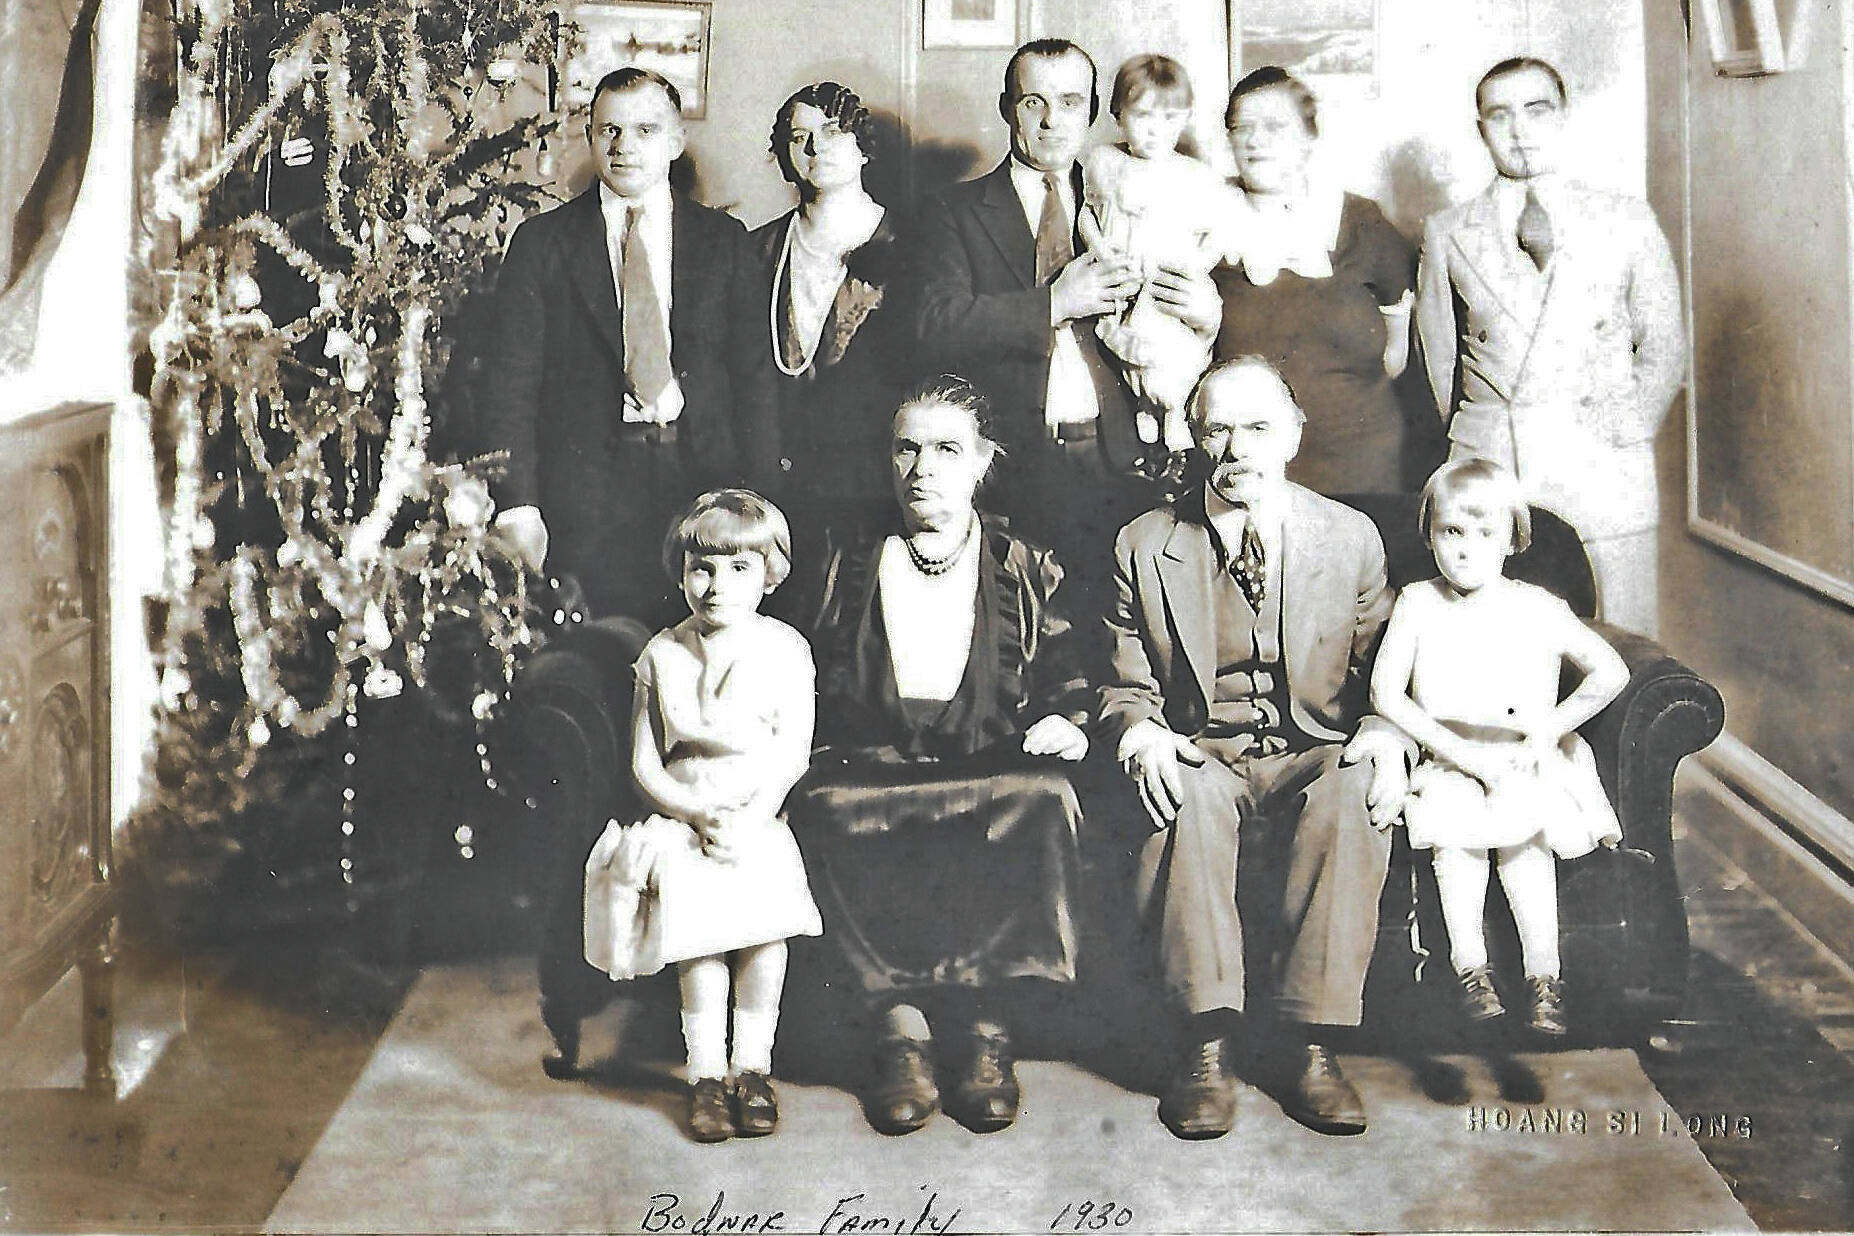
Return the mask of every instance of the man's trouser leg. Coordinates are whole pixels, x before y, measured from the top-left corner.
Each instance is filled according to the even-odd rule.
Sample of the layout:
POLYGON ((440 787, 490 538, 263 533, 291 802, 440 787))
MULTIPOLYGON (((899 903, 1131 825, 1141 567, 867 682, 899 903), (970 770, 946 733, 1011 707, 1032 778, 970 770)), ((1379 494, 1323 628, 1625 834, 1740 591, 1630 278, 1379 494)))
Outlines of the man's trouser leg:
POLYGON ((1184 802, 1172 826, 1147 838, 1140 857, 1138 899, 1143 922, 1157 926, 1161 967, 1168 992, 1190 1013, 1243 1008, 1245 975, 1242 930, 1235 899, 1238 841, 1239 800, 1246 796, 1242 777, 1216 759, 1197 766, 1180 765, 1184 802))
POLYGON ((1342 766, 1340 744, 1324 744, 1305 751, 1250 760, 1243 766, 1256 809, 1246 813, 1242 828, 1250 865, 1244 874, 1245 901, 1250 900, 1250 876, 1258 882, 1253 895, 1268 918, 1274 949, 1275 1009, 1284 1019, 1307 1024, 1356 1025, 1361 1018, 1363 986, 1377 935, 1379 902, 1389 860, 1390 836, 1371 827, 1366 802, 1372 767, 1368 762, 1342 766))

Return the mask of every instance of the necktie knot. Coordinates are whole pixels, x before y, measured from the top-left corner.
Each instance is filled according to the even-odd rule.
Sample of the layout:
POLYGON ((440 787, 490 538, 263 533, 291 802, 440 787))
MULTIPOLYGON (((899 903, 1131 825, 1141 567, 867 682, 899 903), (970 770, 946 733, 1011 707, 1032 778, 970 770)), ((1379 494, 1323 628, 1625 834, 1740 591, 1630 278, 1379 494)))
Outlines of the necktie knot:
POLYGON ((1265 593, 1266 573, 1266 561, 1263 543, 1252 518, 1245 523, 1237 552, 1230 561, 1228 569, 1248 604, 1259 611, 1265 593))
POLYGON ((1531 260, 1541 272, 1548 263, 1555 247, 1549 216, 1532 187, 1528 186, 1524 203, 1517 220, 1516 239, 1520 251, 1531 260))

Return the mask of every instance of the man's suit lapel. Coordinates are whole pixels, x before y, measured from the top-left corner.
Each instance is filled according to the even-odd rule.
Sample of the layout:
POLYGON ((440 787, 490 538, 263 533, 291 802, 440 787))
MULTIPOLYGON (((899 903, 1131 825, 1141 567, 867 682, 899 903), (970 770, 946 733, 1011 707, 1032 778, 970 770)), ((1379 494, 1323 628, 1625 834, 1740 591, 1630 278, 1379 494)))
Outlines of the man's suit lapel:
POLYGON ((685 315, 694 313, 703 302, 699 283, 713 276, 714 264, 707 260, 707 220, 702 217, 692 201, 681 192, 672 191, 670 323, 672 363, 676 361, 677 339, 689 337, 690 332, 682 328, 685 315))
POLYGON ((1320 617, 1331 619, 1334 609, 1322 603, 1325 591, 1328 556, 1333 551, 1326 513, 1308 490, 1291 485, 1282 531, 1281 616, 1283 651, 1290 694, 1295 680, 1306 681, 1309 660, 1317 644, 1320 617))
POLYGON ((1033 287, 1036 264, 1036 241, 1025 218, 1022 205, 1011 182, 1008 158, 984 178, 984 188, 976 203, 975 217, 998 251, 1010 273, 1025 288, 1033 287))
POLYGON ((1494 188, 1490 187, 1472 202, 1453 238, 1456 248, 1501 310, 1516 320, 1523 329, 1529 329, 1536 323, 1538 311, 1537 273, 1529 267, 1521 270, 1520 263, 1527 261, 1518 249, 1516 240, 1501 228, 1494 188))
POLYGON ((1175 521, 1156 561, 1170 624, 1206 705, 1211 700, 1216 666, 1215 614, 1211 583, 1220 568, 1204 508, 1201 490, 1178 500, 1175 521))
POLYGON ((607 246, 603 214, 600 208, 597 185, 563 208, 569 213, 566 243, 571 277, 575 288, 586 304, 600 332, 620 360, 623 355, 623 332, 610 252, 607 246))
POLYGON ((1515 378, 1513 398, 1518 402, 1525 396, 1527 380, 1536 372, 1560 379, 1563 357, 1576 355, 1578 349, 1565 347, 1565 338, 1589 331, 1589 312, 1593 301, 1586 277, 1593 249, 1603 245, 1606 239, 1593 231, 1593 221, 1582 211, 1582 196, 1574 192, 1560 193, 1551 213, 1554 236, 1553 258, 1548 267, 1549 278, 1540 307, 1532 345, 1525 364, 1515 378))

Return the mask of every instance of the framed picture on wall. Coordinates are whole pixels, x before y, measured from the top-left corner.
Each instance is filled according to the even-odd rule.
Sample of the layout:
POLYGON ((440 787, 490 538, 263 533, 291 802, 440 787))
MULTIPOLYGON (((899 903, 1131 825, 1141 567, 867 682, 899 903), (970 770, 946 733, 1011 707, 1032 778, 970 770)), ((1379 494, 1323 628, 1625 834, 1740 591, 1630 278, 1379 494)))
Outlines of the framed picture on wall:
POLYGON ((607 73, 630 64, 657 71, 678 87, 685 117, 698 118, 705 116, 712 6, 707 0, 577 0, 570 10, 563 87, 568 105, 575 110, 589 106, 596 83, 607 73))
POLYGON ((1375 94, 1379 59, 1379 0, 1231 0, 1231 29, 1240 31, 1239 56, 1233 65, 1233 79, 1264 65, 1278 65, 1308 83, 1323 99, 1338 97, 1368 97, 1375 94))
POLYGON ((1019 42, 1019 0, 922 0, 922 45, 924 49, 949 48, 1014 48, 1019 42))

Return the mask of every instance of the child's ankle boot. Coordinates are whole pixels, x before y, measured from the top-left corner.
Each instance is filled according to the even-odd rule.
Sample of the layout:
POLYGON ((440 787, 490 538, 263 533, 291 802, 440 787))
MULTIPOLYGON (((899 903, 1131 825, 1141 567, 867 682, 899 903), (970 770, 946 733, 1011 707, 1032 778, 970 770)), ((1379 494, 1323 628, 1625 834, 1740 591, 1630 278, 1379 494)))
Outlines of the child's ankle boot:
POLYGON ((1459 971, 1458 977, 1461 986, 1463 1009, 1470 1022, 1485 1022, 1502 1016, 1505 1011, 1492 980, 1491 966, 1482 965, 1459 971))
POLYGON ((732 1137, 735 1131, 731 1114, 727 1083, 719 1078, 701 1078, 691 1083, 689 1094, 689 1130, 693 1139, 699 1142, 720 1142, 732 1137))
POLYGON ((1557 976, 1533 975, 1526 978, 1531 1000, 1531 1007, 1527 1027, 1536 1033, 1553 1037, 1563 1037, 1569 1032, 1565 1017, 1562 980, 1557 976))
POLYGON ((735 1131, 742 1137, 763 1136, 772 1133, 777 1126, 778 1116, 777 1098, 767 1073, 754 1071, 739 1073, 733 1084, 732 1093, 735 1116, 735 1131))

